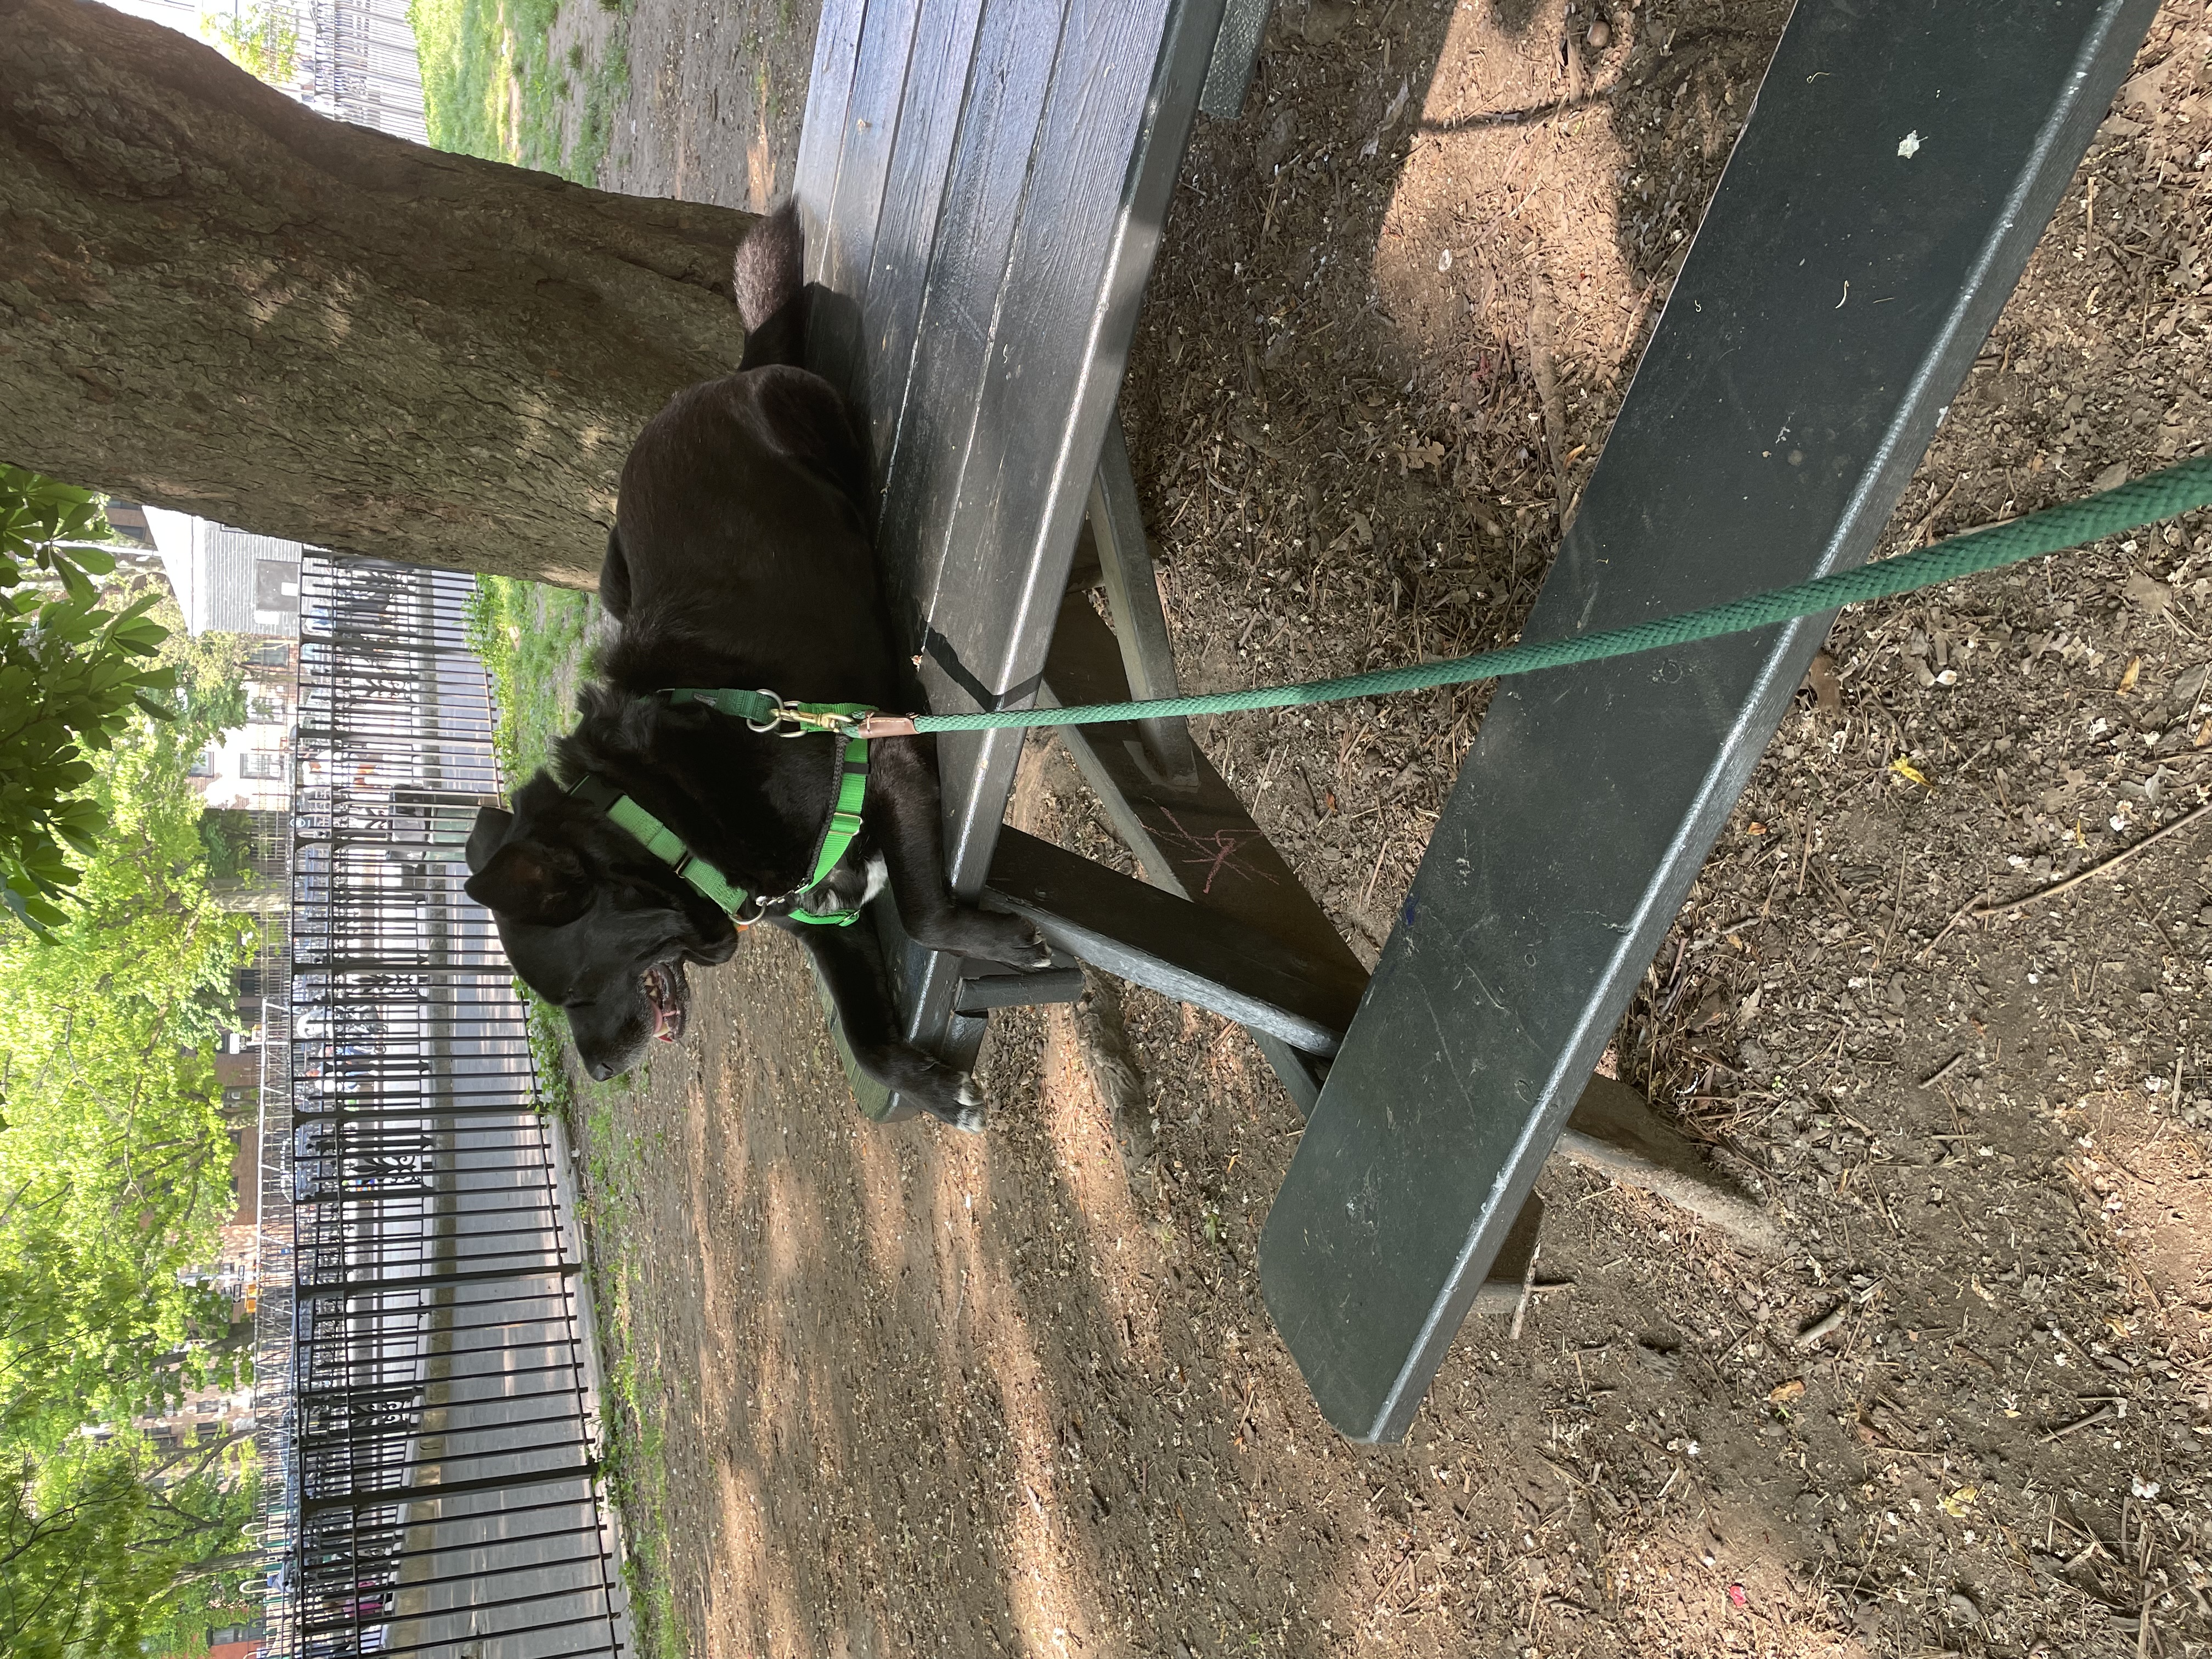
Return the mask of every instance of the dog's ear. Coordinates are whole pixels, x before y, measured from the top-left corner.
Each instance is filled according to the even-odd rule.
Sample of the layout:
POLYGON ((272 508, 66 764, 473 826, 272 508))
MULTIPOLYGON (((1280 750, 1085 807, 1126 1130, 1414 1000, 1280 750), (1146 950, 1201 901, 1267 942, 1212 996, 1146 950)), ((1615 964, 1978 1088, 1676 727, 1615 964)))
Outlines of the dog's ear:
POLYGON ((505 839, 514 822, 513 813, 496 807, 484 806, 480 809, 466 843, 465 855, 467 866, 472 872, 480 872, 486 867, 505 839))
POLYGON ((526 841, 504 844, 464 886, 468 895, 501 917, 535 926, 557 927, 577 919, 591 903, 592 884, 581 860, 570 849, 542 842, 526 841))

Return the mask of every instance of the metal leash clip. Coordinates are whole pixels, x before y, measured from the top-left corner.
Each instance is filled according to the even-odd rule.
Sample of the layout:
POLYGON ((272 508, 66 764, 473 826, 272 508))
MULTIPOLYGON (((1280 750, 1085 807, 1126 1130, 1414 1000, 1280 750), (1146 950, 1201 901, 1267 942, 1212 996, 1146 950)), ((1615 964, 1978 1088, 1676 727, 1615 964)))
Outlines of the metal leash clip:
POLYGON ((774 708, 766 720, 760 720, 747 716, 744 722, 750 731, 763 734, 777 731, 789 717, 787 706, 778 694, 768 688, 757 688, 756 695, 770 700, 774 708))
POLYGON ((781 734, 788 737, 820 733, 850 735, 860 719, 852 714, 835 710, 799 708, 787 704, 780 707, 779 718, 797 728, 781 734))

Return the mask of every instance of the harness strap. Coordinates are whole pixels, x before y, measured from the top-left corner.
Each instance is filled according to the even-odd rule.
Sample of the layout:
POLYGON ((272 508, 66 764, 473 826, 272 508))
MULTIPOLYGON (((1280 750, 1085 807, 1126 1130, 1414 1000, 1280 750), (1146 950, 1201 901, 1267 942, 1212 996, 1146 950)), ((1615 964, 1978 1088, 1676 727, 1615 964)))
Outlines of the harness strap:
POLYGON ((771 691, 724 688, 670 688, 664 692, 672 707, 696 702, 763 727, 775 723, 784 706, 781 698, 771 691))
MULTIPOLYGON (((809 925, 847 926, 858 920, 859 902, 823 912, 803 908, 804 897, 829 878, 860 832, 869 767, 869 741, 853 733, 860 720, 878 711, 865 704, 787 703, 773 691, 723 688, 672 688, 663 693, 672 705, 697 702, 766 732, 793 726, 784 736, 830 735, 834 742, 832 765, 836 790, 830 811, 817 839, 805 881, 784 896, 794 906, 783 919, 809 925)), ((744 927, 760 917, 763 902, 728 880, 715 866, 694 854, 678 835, 615 786, 594 775, 586 775, 568 793, 599 810, 744 927)))
MULTIPOLYGON (((858 724, 878 711, 870 704, 790 702, 767 689, 678 687, 664 691, 672 707, 694 702, 744 720, 757 732, 776 731, 787 738, 820 733, 833 738, 833 773, 838 787, 831 811, 817 841, 806 881, 791 896, 798 901, 828 878, 860 831, 869 761, 869 741, 854 734, 858 724)), ((793 908, 785 920, 812 925, 848 925, 858 918, 858 904, 826 912, 793 908)))
MULTIPOLYGON (((866 739, 853 738, 840 731, 834 733, 833 775, 837 781, 837 795, 819 837, 803 893, 821 884, 842 860, 860 830, 869 767, 869 744, 866 739)), ((817 924, 845 925, 857 918, 860 907, 856 904, 830 913, 793 909, 788 919, 817 924)))
POLYGON ((692 854, 678 835, 609 781, 594 775, 586 775, 570 789, 570 795, 603 811, 609 819, 639 840, 651 854, 670 866, 674 873, 727 913, 743 927, 759 915, 759 908, 744 889, 729 881, 714 866, 692 854), (750 916, 745 914, 749 903, 753 904, 750 916))

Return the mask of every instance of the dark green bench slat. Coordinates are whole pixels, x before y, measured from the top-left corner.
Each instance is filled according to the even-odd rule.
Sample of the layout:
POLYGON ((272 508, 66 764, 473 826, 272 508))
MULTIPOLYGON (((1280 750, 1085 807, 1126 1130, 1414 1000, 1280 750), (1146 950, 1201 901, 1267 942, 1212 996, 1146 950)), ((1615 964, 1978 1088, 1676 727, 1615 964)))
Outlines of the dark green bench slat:
MULTIPOLYGON (((916 319, 913 356, 884 465, 878 536, 894 549, 892 579, 915 611, 927 617, 951 526, 958 481, 975 438, 980 402, 988 362, 999 345, 997 307, 1032 169, 1043 106, 1050 92, 1065 0, 994 0, 985 7, 916 319)), ((993 632, 989 619, 957 619, 963 647, 993 632)), ((991 550, 1007 566, 1018 557, 1018 549, 991 550)), ((1004 343, 1009 351, 1025 349, 1027 342, 1012 337, 1004 343)))
MULTIPOLYGON (((2149 24, 2154 0, 2052 0, 2003 14, 1918 0, 1801 0, 1525 633, 1543 639, 1663 614, 1863 561, 2017 278, 2149 24)), ((1829 625, 1818 620, 1507 684, 1493 701, 1265 1226, 1260 1269, 1266 1303, 1330 1421, 1358 1440, 1401 1437, 1587 1079, 1829 625)))
MULTIPOLYGON (((1039 682, 1101 445, 1121 386, 1129 343, 1219 21, 1220 0, 1188 0, 1131 9, 1147 26, 1133 32, 1129 15, 1097 0, 1075 0, 1041 147, 1035 189, 1012 253, 1012 281, 1000 303, 1000 350, 994 356, 931 602, 930 623, 946 646, 933 649, 922 673, 933 708, 971 707, 978 681, 994 702, 1029 700, 1039 682), (1079 173, 1054 162, 1062 157, 1087 158, 1079 173), (1115 165, 1111 187, 1100 189, 1109 157, 1115 165)), ((981 890, 1021 748, 1018 733, 997 732, 941 745, 946 773, 974 782, 948 792, 948 857, 957 891, 981 890)), ((917 1031, 933 1033, 952 994, 949 963, 929 963, 916 980, 917 1031)))

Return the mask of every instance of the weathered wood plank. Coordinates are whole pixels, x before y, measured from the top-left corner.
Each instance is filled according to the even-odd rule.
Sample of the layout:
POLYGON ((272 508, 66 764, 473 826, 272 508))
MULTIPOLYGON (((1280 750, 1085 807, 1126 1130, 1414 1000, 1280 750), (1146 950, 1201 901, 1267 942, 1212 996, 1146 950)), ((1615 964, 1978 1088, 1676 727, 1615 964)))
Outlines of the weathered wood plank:
MULTIPOLYGON (((996 343, 999 302, 1036 149, 1039 125, 1051 87, 1066 0, 988 0, 978 29, 969 87, 945 179, 933 249, 922 278, 913 353, 884 456, 878 532, 896 596, 908 612, 902 623, 926 620, 963 468, 974 445, 988 363, 996 343)), ((1012 562, 1014 549, 992 549, 1012 562)))
MULTIPOLYGON (((827 208, 810 233, 810 275, 831 296, 858 295, 866 291, 894 143, 910 89, 919 97, 927 89, 914 88, 908 75, 923 0, 877 0, 867 8, 842 108, 837 158, 828 188, 818 194, 827 208)), ((812 366, 839 387, 856 410, 868 407, 863 315, 860 307, 845 301, 821 305, 811 325, 808 355, 812 366)))
POLYGON ((912 367, 926 284, 935 248, 947 177, 974 67, 984 0, 925 0, 918 19, 864 288, 852 292, 863 316, 861 373, 866 381, 852 395, 870 436, 879 488, 885 475, 912 367))
MULTIPOLYGON (((1144 76, 1106 61, 1116 51, 1147 61, 1096 9, 1102 0, 1082 0, 1074 13, 1091 55, 1063 65, 1045 121, 1053 154, 1097 158, 1084 169, 1113 211, 1099 213, 1094 198, 1027 215, 1009 267, 1024 276, 1003 297, 1001 346, 1030 341, 1027 358, 1007 349, 991 359, 979 434, 991 442, 967 461, 940 576, 933 594, 924 682, 933 708, 975 707, 976 688, 1000 704, 1031 696, 1040 676, 1101 443, 1120 389, 1132 335, 1219 20, 1221 0, 1180 0, 1164 13, 1147 6, 1161 33, 1144 76), (976 551, 995 543, 1006 550, 1001 564, 980 560, 976 551), (1109 157, 1121 160, 1110 190, 1103 188, 1109 157), (965 640, 951 634, 957 618, 968 631, 965 640)), ((947 776, 963 781, 946 791, 948 861, 957 892, 980 890, 1019 755, 1018 733, 997 732, 943 745, 947 776)), ((922 983, 915 1018, 918 1036, 935 1031, 951 989, 940 968, 922 983)))
MULTIPOLYGON (((844 127, 844 113, 863 20, 867 9, 866 0, 823 0, 817 33, 805 115, 794 173, 795 188, 804 210, 810 203, 818 209, 826 204, 833 188, 844 127)), ((805 222, 811 244, 818 221, 809 217, 805 222)), ((809 274, 813 275, 814 263, 810 258, 809 274)))
MULTIPOLYGON (((1076 533, 1221 15, 1221 0, 878 0, 862 17, 841 6, 819 46, 798 192, 813 239, 809 273, 821 287, 809 352, 861 410, 880 487, 878 537, 896 618, 923 659, 924 689, 933 708, 1000 706, 1035 694, 1076 533)), ((941 743, 951 877, 963 896, 981 890, 1022 739, 999 732, 941 743)), ((894 975, 911 1004, 913 1036, 958 1060, 981 1030, 952 1013, 958 966, 895 949, 894 975)))

